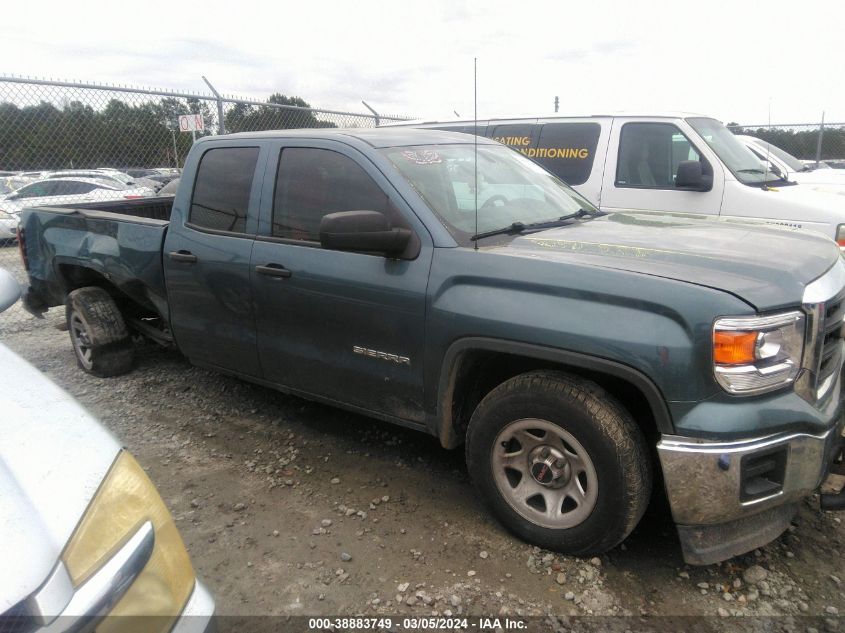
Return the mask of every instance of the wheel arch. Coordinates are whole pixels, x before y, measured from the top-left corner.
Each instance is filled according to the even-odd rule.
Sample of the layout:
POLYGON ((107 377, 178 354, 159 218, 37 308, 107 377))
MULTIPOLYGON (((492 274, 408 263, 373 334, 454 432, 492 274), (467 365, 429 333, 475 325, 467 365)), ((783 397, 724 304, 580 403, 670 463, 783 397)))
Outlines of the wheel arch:
POLYGON ((435 433, 444 447, 455 448, 463 442, 470 416, 483 396, 499 384, 516 375, 538 369, 556 369, 592 380, 616 397, 632 414, 647 438, 675 432, 672 420, 663 395, 653 381, 641 372, 627 365, 615 361, 570 351, 499 339, 472 337, 458 340, 447 349, 441 368, 437 396, 435 433))

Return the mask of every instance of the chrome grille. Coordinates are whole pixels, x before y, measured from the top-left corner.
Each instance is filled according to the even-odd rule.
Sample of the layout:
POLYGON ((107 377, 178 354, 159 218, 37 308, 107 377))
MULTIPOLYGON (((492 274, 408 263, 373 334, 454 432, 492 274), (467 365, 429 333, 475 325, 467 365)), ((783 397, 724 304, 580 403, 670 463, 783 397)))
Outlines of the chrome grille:
POLYGON ((818 385, 823 385, 840 366, 841 354, 842 329, 844 324, 845 314, 845 289, 836 296, 824 304, 824 318, 822 328, 822 340, 818 379, 818 385))

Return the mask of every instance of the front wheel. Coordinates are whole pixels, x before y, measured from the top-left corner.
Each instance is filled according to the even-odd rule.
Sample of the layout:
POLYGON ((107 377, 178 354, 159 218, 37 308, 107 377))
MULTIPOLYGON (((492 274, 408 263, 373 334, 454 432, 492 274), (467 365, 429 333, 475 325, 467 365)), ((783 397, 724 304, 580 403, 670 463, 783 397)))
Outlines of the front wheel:
POLYGON ((517 376, 498 386, 482 400, 472 417, 467 434, 466 453, 469 473, 494 515, 510 530, 525 540, 545 548, 580 556, 601 553, 620 543, 636 526, 647 506, 651 489, 651 462, 642 433, 628 412, 597 384, 561 372, 536 371, 517 376))

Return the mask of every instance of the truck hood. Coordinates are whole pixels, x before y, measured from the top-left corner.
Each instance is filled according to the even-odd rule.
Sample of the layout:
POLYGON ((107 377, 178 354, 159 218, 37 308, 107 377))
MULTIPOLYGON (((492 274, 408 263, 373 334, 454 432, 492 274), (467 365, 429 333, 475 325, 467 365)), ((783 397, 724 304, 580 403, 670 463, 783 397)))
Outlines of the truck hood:
POLYGON ((0 370, 6 379, 0 382, 0 519, 0 569, 15 573, 0 573, 0 614, 30 595, 44 582, 58 561, 61 553, 121 448, 116 440, 71 397, 25 361, 0 343, 0 370))
POLYGON ((800 303, 805 285, 820 276, 835 264, 840 256, 839 248, 833 241, 819 234, 777 227, 762 227, 698 216, 618 212, 571 225, 519 237, 503 249, 513 255, 571 262, 646 274, 709 287, 733 294, 760 311, 794 306, 800 303))

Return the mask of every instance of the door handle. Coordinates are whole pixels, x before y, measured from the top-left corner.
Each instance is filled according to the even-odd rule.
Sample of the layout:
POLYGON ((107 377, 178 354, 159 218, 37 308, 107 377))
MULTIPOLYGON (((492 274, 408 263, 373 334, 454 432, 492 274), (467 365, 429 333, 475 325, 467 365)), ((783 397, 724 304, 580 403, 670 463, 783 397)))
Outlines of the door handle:
POLYGON ((169 258, 174 261, 188 263, 194 263, 198 260, 197 256, 188 251, 182 250, 178 251, 173 251, 168 254, 169 258))
POLYGON ((290 278, 292 275, 291 271, 278 264, 271 263, 262 266, 260 265, 255 267, 255 271, 259 274, 279 278, 290 278))

